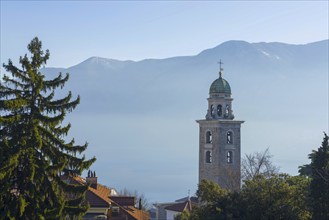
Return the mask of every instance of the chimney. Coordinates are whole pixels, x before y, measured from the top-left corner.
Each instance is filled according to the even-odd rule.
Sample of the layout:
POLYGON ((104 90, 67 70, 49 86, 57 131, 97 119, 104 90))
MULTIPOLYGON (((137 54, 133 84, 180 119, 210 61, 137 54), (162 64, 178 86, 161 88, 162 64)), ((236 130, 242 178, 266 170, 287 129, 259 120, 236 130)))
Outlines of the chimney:
POLYGON ((93 172, 89 170, 88 173, 87 177, 86 178, 86 183, 90 185, 90 187, 95 188, 93 189, 97 189, 97 179, 95 171, 93 172))
POLYGON ((142 200, 143 199, 139 198, 139 202, 138 207, 139 210, 142 210, 142 200))

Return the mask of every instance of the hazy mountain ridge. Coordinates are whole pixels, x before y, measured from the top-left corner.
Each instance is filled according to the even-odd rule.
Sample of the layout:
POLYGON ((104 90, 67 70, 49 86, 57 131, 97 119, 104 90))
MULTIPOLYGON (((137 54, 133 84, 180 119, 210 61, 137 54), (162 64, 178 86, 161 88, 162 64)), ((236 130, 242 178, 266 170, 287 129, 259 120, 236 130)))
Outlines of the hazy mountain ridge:
MULTIPOLYGON (((264 62, 268 65, 273 65, 277 66, 290 64, 290 66, 293 66, 300 61, 303 67, 312 66, 310 62, 320 63, 327 60, 325 59, 328 55, 328 40, 326 40, 300 45, 296 45, 276 42, 272 43, 267 43, 263 42, 257 43, 250 43, 243 41, 239 41, 231 40, 223 43, 211 49, 207 49, 194 56, 187 56, 173 57, 161 59, 146 59, 139 61, 134 61, 128 60, 124 61, 99 57, 94 56, 74 66, 64 69, 68 71, 71 70, 74 72, 83 68, 84 72, 94 69, 92 68, 107 69, 113 71, 119 71, 125 68, 129 70, 135 68, 138 70, 146 65, 151 69, 164 67, 170 67, 198 62, 210 62, 212 65, 220 59, 224 60, 224 67, 233 68, 229 65, 233 63, 238 63, 242 66, 255 64, 264 62), (314 59, 315 56, 319 59, 314 59)), ((57 68, 59 70, 63 72, 64 68, 57 68)), ((45 68, 44 71, 47 71, 51 68, 45 68)))
POLYGON ((70 73, 70 79, 64 91, 71 90, 74 95, 81 94, 81 103, 75 111, 67 117, 72 124, 72 135, 78 140, 90 142, 89 154, 98 158, 94 168, 104 181, 112 186, 120 185, 124 182, 127 188, 148 192, 148 187, 156 182, 160 193, 164 188, 178 194, 185 191, 187 186, 191 189, 195 188, 197 183, 198 149, 198 126, 194 120, 204 118, 207 110, 207 101, 210 84, 218 77, 219 67, 217 63, 222 58, 224 71, 223 77, 230 83, 233 97, 233 111, 237 119, 246 121, 242 126, 242 154, 265 150, 268 146, 277 164, 281 167, 283 172, 295 174, 298 166, 307 163, 307 154, 322 141, 322 132, 328 130, 328 40, 302 45, 293 45, 281 43, 250 43, 243 41, 228 41, 210 49, 205 50, 194 56, 173 57, 164 59, 147 59, 139 61, 122 61, 97 57, 92 57, 76 65, 66 69, 56 68, 47 68, 42 70, 48 76, 60 71, 70 73), (168 185, 161 185, 162 182, 177 182, 178 179, 182 188, 176 187, 167 189, 168 185), (147 181, 155 170, 162 174, 151 181, 147 181), (130 177, 122 176, 120 170, 129 171, 130 177), (126 167, 134 162, 135 166, 126 167), (137 182, 129 183, 135 178, 137 182))

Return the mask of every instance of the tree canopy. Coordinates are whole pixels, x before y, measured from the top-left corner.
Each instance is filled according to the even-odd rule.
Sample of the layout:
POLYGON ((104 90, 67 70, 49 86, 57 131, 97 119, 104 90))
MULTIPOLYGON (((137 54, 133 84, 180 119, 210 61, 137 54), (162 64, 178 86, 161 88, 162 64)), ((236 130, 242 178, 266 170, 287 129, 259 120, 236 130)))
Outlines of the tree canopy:
POLYGON ((71 126, 70 124, 65 125, 61 124, 67 114, 77 107, 80 101, 79 96, 72 100, 71 91, 65 97, 56 99, 55 93, 56 89, 62 89, 69 78, 68 73, 64 76, 60 73, 54 78, 49 80, 40 72, 40 68, 45 65, 50 55, 48 50, 43 51, 41 42, 36 36, 28 45, 28 50, 32 56, 25 55, 19 59, 21 68, 15 66, 11 60, 2 66, 10 75, 4 75, 0 85, 0 219, 59 219, 70 216, 80 217, 89 208, 84 202, 84 195, 88 186, 67 184, 63 179, 63 175, 70 176, 79 175, 94 162, 95 158, 87 160, 83 154, 87 147, 87 143, 82 145, 76 145, 74 139, 70 141, 65 140, 71 126))
POLYGON ((312 150, 314 151, 309 155, 309 159, 311 159, 310 168, 311 179, 310 190, 310 197, 313 215, 313 219, 329 219, 329 154, 328 135, 324 134, 322 145, 316 150, 312 150))
POLYGON ((198 188, 197 194, 201 202, 198 208, 193 209, 191 213, 187 213, 177 216, 176 220, 184 219, 197 220, 225 220, 236 219, 247 220, 251 219, 256 220, 275 220, 279 219, 304 220, 311 218, 311 214, 307 204, 309 180, 301 176, 293 177, 286 174, 274 174, 271 178, 260 175, 256 176, 252 180, 247 180, 240 191, 231 191, 223 189, 216 183, 206 180, 202 180, 198 188))

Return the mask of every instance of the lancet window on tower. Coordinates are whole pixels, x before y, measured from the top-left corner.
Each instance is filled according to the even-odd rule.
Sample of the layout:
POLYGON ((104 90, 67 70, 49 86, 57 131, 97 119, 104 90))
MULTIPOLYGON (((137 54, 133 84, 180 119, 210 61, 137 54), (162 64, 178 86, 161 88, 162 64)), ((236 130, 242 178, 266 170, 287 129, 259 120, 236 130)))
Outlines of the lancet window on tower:
POLYGON ((206 134, 206 143, 212 143, 212 135, 211 131, 207 131, 206 134))
POLYGON ((233 152, 232 151, 228 151, 227 154, 227 163, 232 163, 233 161, 233 152))
POLYGON ((227 144, 233 144, 233 132, 232 131, 228 131, 227 134, 227 144))
POLYGON ((206 156, 205 154, 206 158, 204 159, 206 159, 206 163, 212 163, 212 152, 210 151, 206 151, 206 156))
POLYGON ((217 108, 217 114, 220 118, 222 115, 222 105, 218 105, 217 108))

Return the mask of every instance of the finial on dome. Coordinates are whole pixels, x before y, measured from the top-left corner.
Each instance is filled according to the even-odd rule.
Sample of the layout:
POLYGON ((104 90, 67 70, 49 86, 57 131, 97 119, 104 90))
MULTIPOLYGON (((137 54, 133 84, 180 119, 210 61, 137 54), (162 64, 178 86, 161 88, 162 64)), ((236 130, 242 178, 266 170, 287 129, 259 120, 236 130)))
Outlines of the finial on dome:
POLYGON ((221 58, 219 62, 218 61, 219 67, 219 78, 222 78, 222 71, 225 69, 222 68, 222 64, 224 64, 221 60, 221 58))

